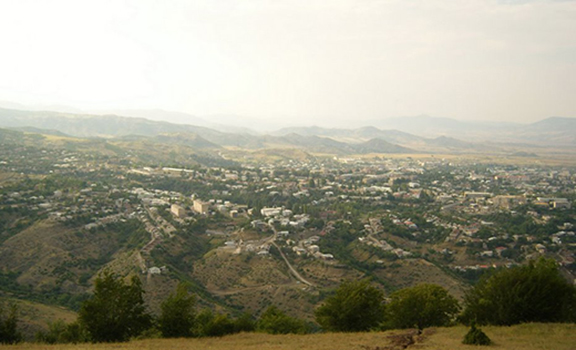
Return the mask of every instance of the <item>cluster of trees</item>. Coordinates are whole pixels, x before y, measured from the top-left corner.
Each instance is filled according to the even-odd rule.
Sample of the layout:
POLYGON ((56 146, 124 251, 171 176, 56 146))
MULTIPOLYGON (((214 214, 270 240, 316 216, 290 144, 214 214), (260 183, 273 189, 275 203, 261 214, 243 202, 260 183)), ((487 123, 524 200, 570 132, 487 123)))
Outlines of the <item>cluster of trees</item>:
POLYGON ((347 332, 389 329, 419 328, 450 325, 455 322, 484 325, 510 325, 529 322, 576 322, 576 287, 568 282, 561 274, 554 259, 541 259, 525 265, 496 271, 491 275, 483 278, 465 295, 463 310, 457 300, 442 287, 431 284, 423 284, 391 293, 386 303, 382 292, 365 281, 347 282, 342 284, 333 296, 326 299, 324 304, 316 310, 316 320, 325 330, 347 332))
POLYGON ((285 334, 290 333, 301 334, 309 332, 309 326, 306 322, 289 316, 274 306, 269 307, 257 321, 250 314, 245 313, 236 318, 232 318, 226 314, 215 313, 209 309, 196 313, 196 297, 189 293, 187 286, 181 283, 176 289, 161 305, 161 311, 159 317, 153 317, 147 310, 143 297, 144 292, 140 280, 134 276, 129 283, 107 271, 96 279, 93 296, 82 304, 77 321, 69 324, 59 321, 50 324, 48 331, 38 333, 36 337, 38 342, 51 343, 110 342, 120 342, 139 337, 163 337, 167 338, 219 336, 241 332, 259 331, 274 334, 285 334))
MULTIPOLYGON (((337 332, 361 332, 377 330, 448 326, 456 322, 485 325, 509 325, 526 322, 576 322, 576 288, 563 278, 554 260, 540 259, 527 265, 496 271, 491 276, 483 278, 466 295, 463 306, 441 286, 430 284, 423 284, 393 292, 386 300, 382 290, 374 286, 367 280, 344 282, 315 312, 316 320, 323 330, 337 332)), ((256 320, 248 313, 235 318, 208 310, 196 313, 196 297, 189 292, 183 283, 161 304, 161 314, 156 318, 147 312, 142 296, 143 292, 140 280, 135 277, 128 283, 106 271, 96 279, 94 295, 82 304, 77 322, 66 324, 60 321, 50 325, 50 329, 38 335, 38 340, 47 343, 82 342, 112 342, 125 341, 137 337, 187 337, 220 336, 234 333, 259 331, 274 334, 303 334, 312 331, 309 323, 289 316, 275 306, 271 306, 256 320)), ((6 318, 0 309, 0 341, 5 342, 17 342, 20 338, 16 331, 16 315, 13 309, 6 318)))

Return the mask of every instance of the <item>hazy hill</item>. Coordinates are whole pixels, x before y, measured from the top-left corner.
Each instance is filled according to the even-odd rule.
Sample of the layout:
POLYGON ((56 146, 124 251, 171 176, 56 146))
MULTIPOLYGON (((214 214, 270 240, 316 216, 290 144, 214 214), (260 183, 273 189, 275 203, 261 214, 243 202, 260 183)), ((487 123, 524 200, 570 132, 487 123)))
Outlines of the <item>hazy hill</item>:
POLYGON ((503 123, 486 123, 466 122, 445 118, 434 118, 425 116, 390 119, 382 121, 375 121, 376 124, 390 124, 393 129, 383 130, 374 126, 368 126, 356 129, 337 129, 317 127, 299 127, 282 129, 267 135, 258 135, 247 132, 227 132, 209 127, 172 123, 139 118, 111 115, 74 114, 45 111, 29 111, 5 109, 0 108, 0 127, 17 129, 59 136, 120 138, 124 141, 127 136, 146 136, 152 138, 148 141, 187 146, 198 149, 205 149, 222 147, 238 149, 257 150, 268 148, 298 148, 314 153, 338 154, 373 153, 429 152, 433 153, 496 152, 504 151, 509 152, 523 151, 531 145, 538 146, 547 145, 551 146, 569 147, 576 144, 576 119, 555 117, 527 125, 503 123))
POLYGON ((477 142, 484 141, 522 143, 555 146, 572 146, 576 144, 576 118, 558 117, 553 117, 529 124, 498 122, 461 121, 449 118, 442 118, 426 116, 416 116, 412 117, 393 118, 369 121, 368 124, 381 128, 394 129, 425 137, 432 137, 445 136, 477 142))
POLYGON ((354 147, 358 153, 418 153, 418 152, 405 147, 390 143, 382 139, 375 138, 360 144, 354 145, 354 147))

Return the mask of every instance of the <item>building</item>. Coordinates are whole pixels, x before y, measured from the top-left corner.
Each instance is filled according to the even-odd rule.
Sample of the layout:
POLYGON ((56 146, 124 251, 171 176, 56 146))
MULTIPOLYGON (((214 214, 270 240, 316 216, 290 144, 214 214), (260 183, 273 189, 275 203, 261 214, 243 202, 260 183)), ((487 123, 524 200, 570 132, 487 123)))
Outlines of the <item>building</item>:
POLYGON ((184 208, 176 204, 172 204, 170 210, 171 214, 179 218, 183 218, 186 216, 184 208))
POLYGON ((193 210, 198 213, 201 214, 207 214, 209 209, 209 203, 196 199, 193 203, 193 210))
POLYGON ((282 208, 266 208, 266 207, 261 209, 261 215, 267 217, 280 215, 282 211, 282 208))
POLYGON ((512 208, 516 206, 522 205, 526 203, 526 198, 523 196, 503 195, 499 195, 492 198, 492 202, 493 202, 495 206, 497 206, 501 208, 508 209, 512 208))

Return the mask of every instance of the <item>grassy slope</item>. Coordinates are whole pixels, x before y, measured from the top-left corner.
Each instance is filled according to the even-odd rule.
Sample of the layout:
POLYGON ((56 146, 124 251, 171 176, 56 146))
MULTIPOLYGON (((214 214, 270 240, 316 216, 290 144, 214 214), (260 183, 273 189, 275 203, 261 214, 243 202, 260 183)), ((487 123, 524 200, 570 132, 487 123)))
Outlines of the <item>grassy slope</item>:
MULTIPOLYGON (((397 349, 397 335, 409 333, 411 331, 394 331, 385 333, 331 334, 316 334, 300 336, 296 335, 270 335, 253 333, 247 334, 239 334, 221 338, 183 339, 165 340, 165 339, 137 341, 121 344, 101 344, 59 345, 53 346, 33 344, 25 344, 3 347, 7 350, 76 349, 82 350, 95 349, 124 349, 128 350, 159 349, 210 349, 219 350, 246 349, 250 350, 287 349, 302 349, 335 350, 362 349, 366 350, 381 349, 397 349)), ((484 330, 495 343, 486 349, 528 350, 548 349, 563 350, 574 349, 576 342, 576 325, 556 324, 527 324, 511 327, 485 327, 484 330)), ((436 350, 453 349, 479 349, 479 347, 462 345, 461 341, 467 330, 464 326, 459 327, 432 329, 425 331, 424 337, 408 348, 436 350)))
POLYGON ((76 313, 61 307, 46 305, 29 301, 21 300, 10 298, 0 297, 0 303, 5 303, 4 305, 16 304, 18 308, 19 328, 24 335, 26 339, 32 340, 35 333, 41 330, 46 330, 48 322, 53 322, 59 319, 63 320, 68 323, 76 320, 76 313))

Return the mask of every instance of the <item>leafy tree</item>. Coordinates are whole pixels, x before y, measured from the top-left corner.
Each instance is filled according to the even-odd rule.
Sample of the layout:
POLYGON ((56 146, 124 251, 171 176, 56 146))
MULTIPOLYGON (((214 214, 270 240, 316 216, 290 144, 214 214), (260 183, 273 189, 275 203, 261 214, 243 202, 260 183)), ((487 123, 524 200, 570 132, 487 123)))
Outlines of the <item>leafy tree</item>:
POLYGON ((273 334, 305 334, 310 330, 304 321, 289 316, 275 306, 270 306, 261 316, 257 323, 257 330, 263 332, 273 334))
POLYGON ((14 344, 19 342, 22 340, 22 336, 17 327, 18 317, 17 319, 18 310, 17 306, 14 304, 11 305, 5 316, 5 308, 0 303, 0 344, 14 344))
POLYGON ((411 328, 416 327, 421 330, 426 327, 441 326, 447 326, 453 321, 460 309, 457 300, 453 297, 443 288, 437 285, 431 284, 421 284, 414 287, 403 289, 395 292, 390 295, 391 300, 386 307, 386 319, 385 328, 394 329, 411 328))
POLYGON ((123 280, 106 270, 95 281, 94 295, 83 303, 79 313, 79 320, 85 326, 94 342, 111 342, 126 341, 138 335, 151 326, 151 317, 146 311, 143 298, 143 289, 140 281, 135 275, 131 280, 130 284, 125 284, 123 280))
POLYGON ((194 295, 190 295, 185 284, 181 283, 177 287, 175 293, 171 294, 161 305, 161 314, 158 320, 158 325, 163 337, 171 338, 176 337, 191 337, 193 334, 193 330, 195 319, 195 313, 194 309, 195 303, 195 299, 194 295))
POLYGON ((370 285, 368 280, 361 280, 359 281, 347 281, 341 284, 334 295, 326 299, 323 305, 317 309, 315 313, 317 322, 327 331, 348 332, 356 332, 367 331, 376 327, 384 320, 384 306, 383 302, 384 298, 383 292, 370 285))
POLYGON ((480 324, 511 325, 526 322, 576 322, 576 288, 562 277, 554 260, 541 258, 537 261, 531 261, 526 265, 498 271, 490 277, 482 279, 465 297, 465 310, 462 316, 463 321, 467 323, 475 321, 480 324))

